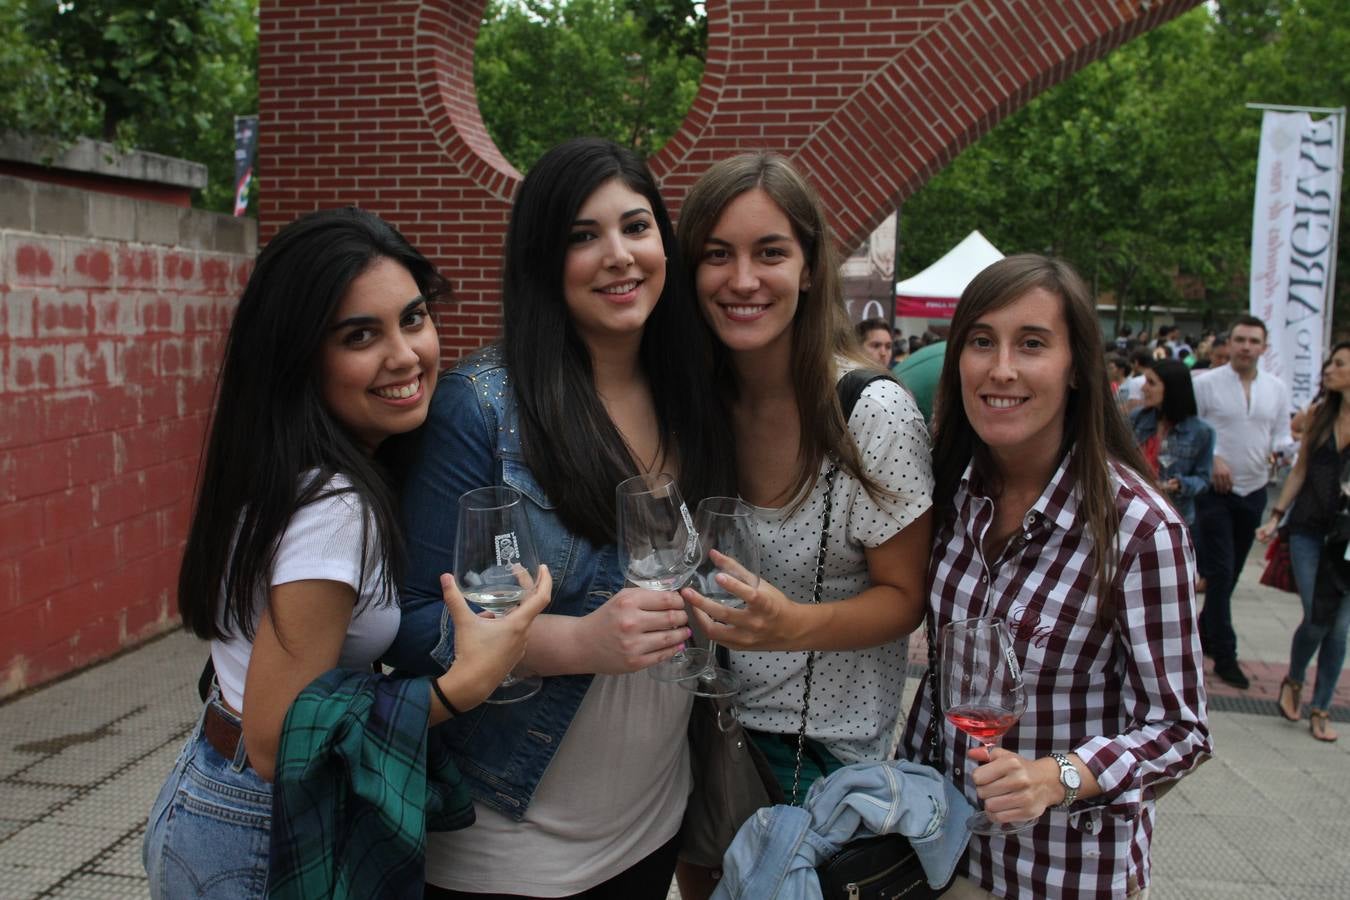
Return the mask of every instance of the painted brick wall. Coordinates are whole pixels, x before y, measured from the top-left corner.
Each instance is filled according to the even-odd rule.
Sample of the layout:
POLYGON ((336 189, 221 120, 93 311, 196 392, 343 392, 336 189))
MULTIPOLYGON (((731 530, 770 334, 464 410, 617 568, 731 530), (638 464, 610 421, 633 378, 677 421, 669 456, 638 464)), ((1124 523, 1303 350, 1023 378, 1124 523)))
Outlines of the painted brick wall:
MULTIPOLYGON (((1196 5, 1190 0, 708 0, 709 50, 701 88, 679 133, 650 161, 672 206, 711 162, 739 150, 766 148, 788 153, 809 173, 831 209, 840 247, 850 251, 900 202, 968 145, 1027 100, 1128 40, 1196 5)), ((497 287, 508 203, 520 176, 499 154, 482 125, 472 79, 472 49, 486 0, 406 0, 376 4, 322 0, 276 0, 261 10, 259 170, 263 237, 303 211, 354 202, 388 217, 451 278, 461 302, 439 318, 447 361, 494 338, 500 327, 497 287)))
POLYGON ((0 175, 0 697, 38 684, 177 625, 174 584, 191 501, 195 470, 225 331, 256 248, 256 227, 249 221, 0 175))

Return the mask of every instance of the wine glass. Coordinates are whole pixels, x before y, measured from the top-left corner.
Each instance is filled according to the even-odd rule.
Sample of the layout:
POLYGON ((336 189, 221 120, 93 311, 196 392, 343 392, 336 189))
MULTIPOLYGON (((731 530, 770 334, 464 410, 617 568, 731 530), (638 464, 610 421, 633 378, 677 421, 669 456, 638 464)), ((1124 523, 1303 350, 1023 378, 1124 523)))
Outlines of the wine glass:
MULTIPOLYGON (((509 614, 533 586, 539 565, 521 494, 508 486, 488 486, 466 492, 459 499, 454 566, 456 581, 465 598, 482 609, 498 616, 509 614)), ((534 696, 542 688, 542 679, 536 676, 521 676, 512 671, 484 702, 496 704, 516 703, 534 696)))
POLYGON ((1170 434, 1161 441, 1158 457, 1159 471, 1159 482, 1166 482, 1169 477, 1169 471, 1176 460, 1173 450, 1172 438, 1170 434))
MULTIPOLYGON (((751 588, 758 586, 758 547, 754 532, 751 507, 740 499, 729 497, 709 497, 700 502, 695 513, 695 522, 702 550, 700 561, 694 576, 695 587, 705 597, 730 608, 744 608, 744 601, 721 585, 716 577, 719 572, 724 572, 751 588), (721 567, 714 563, 710 552, 715 550, 726 557, 721 567)), ((716 643, 711 640, 706 651, 708 657, 706 665, 696 678, 680 682, 681 686, 698 696, 715 697, 728 697, 740 692, 740 678, 726 668, 717 665, 716 643)))
MULTIPOLYGON (((943 626, 940 641, 941 684, 946 718, 956 727, 982 744, 987 751, 992 751, 1000 737, 1015 724, 1025 710, 1025 692, 1009 632, 1003 620, 995 617, 982 617, 949 622, 943 626)), ((973 833, 985 835, 1004 835, 1019 832, 1033 826, 1034 820, 1004 824, 994 821, 982 810, 970 817, 967 823, 973 833)))
MULTIPOLYGON (((690 579, 700 562, 701 549, 697 531, 672 477, 664 473, 634 476, 621 482, 616 489, 618 548, 620 562, 628 580, 637 586, 656 591, 677 591, 690 579)), ((658 680, 672 682, 697 677, 707 665, 709 654, 704 650, 685 647, 670 659, 649 667, 649 674, 658 680)))

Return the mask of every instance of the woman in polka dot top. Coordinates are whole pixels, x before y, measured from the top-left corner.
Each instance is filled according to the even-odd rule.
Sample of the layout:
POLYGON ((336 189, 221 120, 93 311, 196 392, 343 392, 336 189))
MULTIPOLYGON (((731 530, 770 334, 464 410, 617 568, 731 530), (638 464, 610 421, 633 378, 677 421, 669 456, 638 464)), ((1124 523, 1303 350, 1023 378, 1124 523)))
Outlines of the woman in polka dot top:
MULTIPOLYGON (((761 582, 753 590, 724 576, 726 587, 744 601, 743 609, 723 607, 686 588, 684 592, 709 637, 732 650, 732 668, 743 680, 736 713, 791 795, 808 653, 815 651, 799 796, 818 777, 844 764, 888 758, 892 750, 907 665, 907 635, 923 621, 924 575, 929 555, 932 476, 927 428, 913 398, 886 377, 867 384, 846 421, 836 384, 847 371, 872 365, 857 355, 822 206, 810 187, 783 157, 752 152, 716 163, 691 190, 683 206, 678 231, 704 319, 718 339, 717 373, 731 412, 731 435, 741 497, 755 508, 755 527, 761 554, 761 582), (819 604, 811 603, 828 493, 831 504, 819 604)), ((703 895, 711 873, 681 865, 681 887, 687 897, 703 895)))

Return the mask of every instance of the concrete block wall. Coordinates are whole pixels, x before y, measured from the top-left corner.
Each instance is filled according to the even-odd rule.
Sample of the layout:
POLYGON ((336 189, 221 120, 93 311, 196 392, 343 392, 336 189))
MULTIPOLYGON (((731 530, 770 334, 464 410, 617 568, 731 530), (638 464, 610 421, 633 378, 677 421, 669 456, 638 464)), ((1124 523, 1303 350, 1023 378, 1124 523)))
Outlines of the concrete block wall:
MULTIPOLYGON (((708 54, 701 87, 680 130, 650 162, 672 207, 712 161, 745 149, 773 149, 791 156, 813 179, 832 212, 838 243, 847 254, 897 205, 966 146, 1037 94, 1130 39, 1197 5, 1191 0, 707 0, 708 54)), ((389 218, 451 278, 460 301, 438 319, 447 362, 492 339, 499 331, 500 254, 511 197, 521 176, 500 154, 483 127, 472 77, 474 42, 487 0, 393 0, 379 4, 290 0, 262 5, 260 17, 260 215, 264 237, 297 215, 324 206, 355 202, 389 218)))
POLYGON ((34 686, 177 625, 175 583, 204 429, 226 329, 257 247, 256 223, 248 220, 0 175, 0 698, 34 686))

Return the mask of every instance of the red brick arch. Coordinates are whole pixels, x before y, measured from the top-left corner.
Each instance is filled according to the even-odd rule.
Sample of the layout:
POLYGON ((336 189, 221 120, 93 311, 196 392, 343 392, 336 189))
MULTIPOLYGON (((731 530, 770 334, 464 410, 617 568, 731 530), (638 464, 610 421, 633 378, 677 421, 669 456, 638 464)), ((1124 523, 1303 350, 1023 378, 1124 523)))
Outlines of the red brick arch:
MULTIPOLYGON (((679 132, 650 162, 673 206, 709 163, 738 150, 766 148, 788 153, 809 173, 830 208, 840 245, 854 247, 893 208, 964 148, 1029 99, 1126 41, 1197 5, 1192 0, 708 0, 708 59, 699 92, 679 132)), ((472 79, 474 41, 487 0, 429 0, 372 4, 309 1, 262 5, 260 65, 262 237, 303 211, 355 202, 385 215, 450 275, 460 301, 442 320, 443 345, 451 359, 498 333, 498 264, 510 199, 521 175, 501 155, 483 126, 472 79)))

